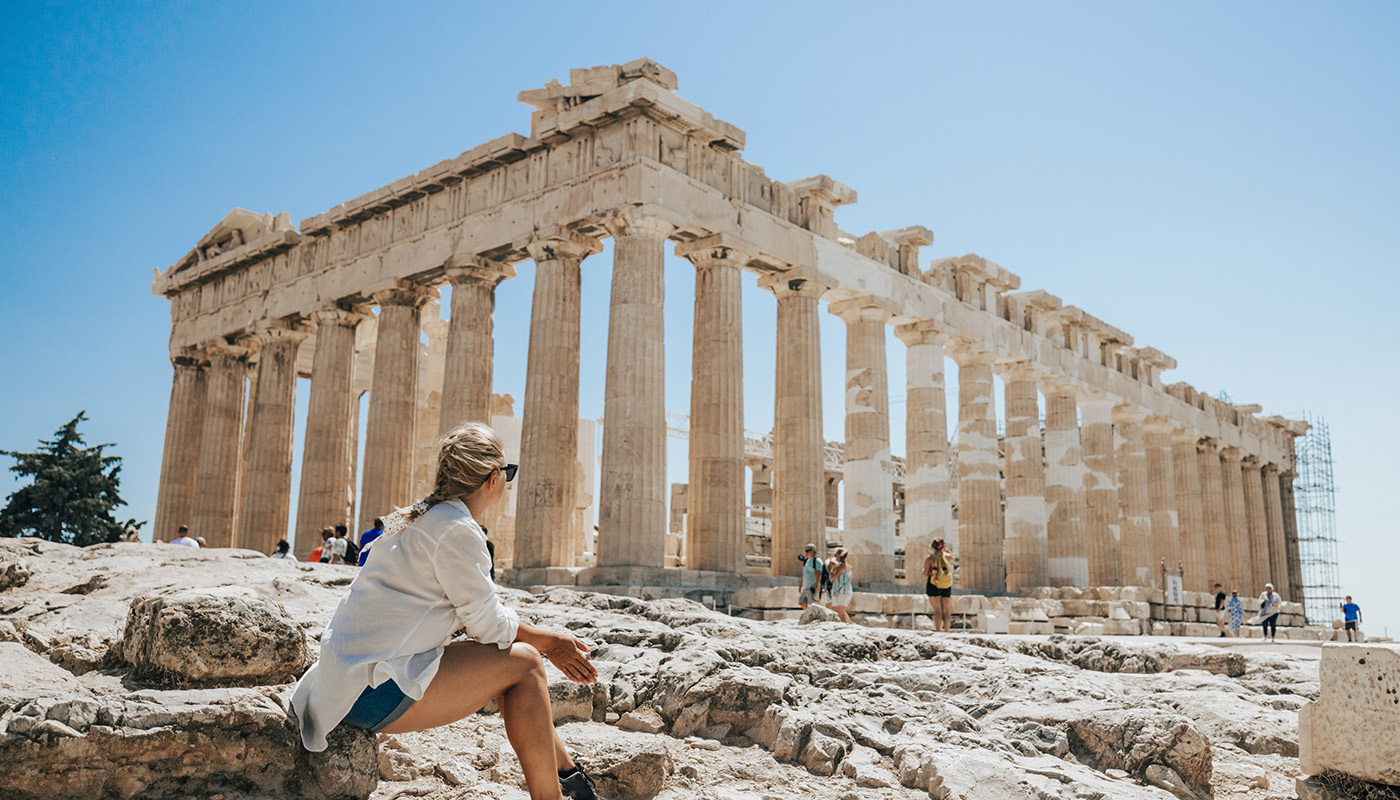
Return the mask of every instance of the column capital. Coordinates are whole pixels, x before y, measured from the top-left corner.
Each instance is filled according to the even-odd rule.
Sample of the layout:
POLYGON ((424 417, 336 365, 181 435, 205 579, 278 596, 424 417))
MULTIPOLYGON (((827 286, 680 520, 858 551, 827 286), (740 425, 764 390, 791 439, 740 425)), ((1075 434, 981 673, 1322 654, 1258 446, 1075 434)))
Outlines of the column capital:
POLYGON ((1219 454, 1221 449, 1220 443, 1215 439, 1208 437, 1200 437, 1197 442, 1197 449, 1199 453, 1214 455, 1219 454))
POLYGON ((1220 448, 1220 457, 1232 463, 1239 463, 1242 459, 1242 455, 1240 449, 1233 445, 1225 445, 1220 448))
POLYGON ((665 217, 653 206, 643 205, 641 206, 627 206, 614 210, 601 221, 602 227, 614 238, 627 235, 649 234, 667 238, 675 231, 677 226, 665 217))
POLYGON ((484 283, 493 288, 503 281, 515 277, 516 273, 513 266, 504 262, 476 256, 463 258, 450 258, 444 266, 444 271, 450 285, 455 286, 471 283, 484 283))
POLYGON ((524 245, 524 248, 535 262, 562 260, 580 262, 587 257, 599 253, 604 248, 598 239, 572 231, 559 230, 537 236, 524 245))
POLYGON ((813 272, 798 267, 792 267, 787 270, 767 275, 759 279, 758 286, 771 292, 778 298, 793 296, 811 297, 818 299, 831 287, 827 284, 816 279, 813 272))
POLYGON ((1005 381, 1016 380, 1035 380, 1043 374, 1043 370, 1030 360, 1024 359, 1000 360, 994 363, 994 372, 1002 376, 1005 381))
POLYGON ((1113 415, 1115 422, 1132 423, 1142 424, 1150 414, 1133 403, 1121 403, 1114 406, 1113 411, 1113 415))
POLYGON ((403 306, 418 308, 430 301, 438 298, 439 294, 436 289, 419 285, 405 280, 399 280, 394 287, 380 290, 372 293, 375 303, 382 307, 389 306, 403 306))
POLYGON ((860 296, 829 304, 828 308, 829 312, 848 323, 860 321, 874 322, 872 321, 884 322, 890 319, 893 315, 891 311, 876 304, 872 297, 865 296, 860 296))
POLYGON ((1273 477, 1276 477, 1282 473, 1282 468, 1277 464, 1272 462, 1268 462, 1263 464, 1262 468, 1263 472, 1273 477))
POLYGON ((1169 435, 1176 429, 1176 425, 1168 418, 1162 415, 1156 414, 1150 414, 1143 420, 1144 431, 1169 435))
POLYGON ((927 345, 946 346, 952 338, 952 331, 940 323, 932 320, 921 320, 916 322, 902 324, 895 327, 895 334, 906 346, 927 345))
POLYGON ((996 353, 986 348, 986 345, 979 341, 972 341, 965 339, 955 339, 951 344, 951 356, 960 367, 971 366, 991 366, 995 364, 998 358, 996 353))
POLYGON ((1194 448, 1198 444, 1200 437, 1198 433, 1186 427, 1174 427, 1170 434, 1173 445, 1190 445, 1194 448))
POLYGON ((1066 376, 1062 374, 1052 372, 1041 376, 1040 383, 1041 392, 1048 396, 1068 396, 1077 399, 1083 394, 1083 390, 1074 382, 1066 376))
POLYGON ((245 338, 239 340, 238 344, 231 344, 221 339, 199 345, 201 351, 210 359, 217 358, 238 360, 247 358, 250 354, 249 340, 245 338))
POLYGON ((184 346, 171 353, 171 362, 174 367, 200 367, 208 364, 208 355, 201 346, 184 346))
POLYGON ((318 327, 324 325, 335 325, 352 327, 360 322, 365 317, 360 313, 343 308, 337 305, 333 305, 313 312, 312 317, 318 327))
POLYGON ((280 342, 288 342, 292 344, 299 344, 309 336, 311 327, 302 322, 293 322, 283 319, 259 321, 254 327, 254 334, 261 345, 265 346, 280 342))
POLYGON ((1259 471, 1262 467, 1260 459, 1257 455, 1251 454, 1245 454, 1241 456, 1242 466, 1246 469, 1253 471, 1259 471))
POLYGON ((695 266, 714 265, 742 268, 755 257, 757 248, 746 242, 726 234, 715 234, 710 236, 675 245, 675 254, 692 262, 695 266))

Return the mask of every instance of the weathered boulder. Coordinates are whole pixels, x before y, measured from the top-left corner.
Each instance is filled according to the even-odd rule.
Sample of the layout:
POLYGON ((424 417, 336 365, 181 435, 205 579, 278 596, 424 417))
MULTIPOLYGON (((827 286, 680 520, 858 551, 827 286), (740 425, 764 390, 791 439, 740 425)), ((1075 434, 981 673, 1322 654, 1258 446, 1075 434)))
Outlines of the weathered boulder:
POLYGON ((1212 757, 1210 742, 1202 732, 1187 718, 1158 709, 1135 708, 1103 711, 1075 718, 1070 721, 1070 743, 1072 751, 1083 761, 1101 770, 1120 769, 1144 779, 1147 766, 1159 764, 1173 769, 1192 791, 1205 794, 1210 792, 1212 757))
POLYGON ((644 800, 661 791, 673 769, 672 758, 663 738, 611 729, 602 731, 584 730, 580 725, 570 725, 560 733, 576 756, 577 763, 597 782, 599 796, 621 800, 644 800))
POLYGON ((1303 706, 1298 713, 1300 765, 1304 774, 1315 775, 1331 770, 1362 780, 1400 786, 1400 737, 1392 732, 1400 731, 1400 644, 1342 644, 1325 645, 1319 665, 1321 687, 1318 699, 1303 706))
POLYGON ((819 604, 813 603, 808 606, 802 613, 798 621, 799 625, 805 625, 816 624, 824 622, 836 622, 840 620, 839 616, 833 611, 819 604))
POLYGON ((296 678, 313 660, 303 630, 276 604, 240 587, 223 587, 212 590, 188 590, 166 595, 146 595, 133 601, 127 618, 122 646, 123 658, 133 666, 136 675, 153 681, 173 684, 234 686, 280 683, 296 678))
POLYGON ((0 591, 22 586, 28 582, 31 576, 31 570, 25 561, 17 555, 6 553, 0 555, 0 591))
POLYGON ((791 678, 755 668, 737 667, 713 674, 697 683, 688 692, 686 705, 705 701, 709 703, 708 719, 711 724, 726 723, 741 731, 755 726, 762 720, 765 709, 770 705, 782 702, 785 692, 793 683, 791 678))
POLYGON ((1194 651, 1173 653, 1169 658, 1167 668, 1171 671, 1193 669, 1202 670, 1231 677, 1239 677, 1245 674, 1246 666, 1244 656, 1237 652, 1217 650, 1202 652, 1194 651))

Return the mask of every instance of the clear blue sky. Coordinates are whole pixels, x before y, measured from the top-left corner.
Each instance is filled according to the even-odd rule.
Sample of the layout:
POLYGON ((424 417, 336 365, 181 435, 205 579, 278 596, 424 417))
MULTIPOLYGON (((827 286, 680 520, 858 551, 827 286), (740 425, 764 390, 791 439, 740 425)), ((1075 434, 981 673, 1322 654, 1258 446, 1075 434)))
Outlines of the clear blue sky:
MULTIPOLYGON (((652 57, 679 73, 681 94, 748 132, 747 158, 782 180, 826 173, 858 189, 861 202, 838 212, 840 226, 855 233, 924 223, 938 236, 924 259, 976 251, 1021 275, 1024 288, 1045 288, 1180 360, 1166 376, 1279 413, 1317 412, 1332 423, 1343 580, 1371 623, 1400 635, 1400 540, 1389 504, 1399 479, 1395 318, 1400 124, 1400 7, 1390 3, 907 3, 710 3, 671 13, 654 3, 575 4, 143 3, 54 6, 18 2, 0 6, 0 266, 5 321, 0 366, 10 385, 0 400, 0 448, 28 449, 81 409, 89 411, 88 440, 118 442, 130 515, 152 518, 170 379, 168 302, 149 294, 151 271, 174 263, 233 206, 306 217, 510 131, 528 132, 528 110, 513 97, 579 67, 652 57)), ((766 431, 772 419, 772 299, 746 286, 746 427, 766 431)), ((690 271, 682 261, 668 266, 668 409, 688 411, 690 271)), ((601 365, 604 352, 608 255, 586 278, 584 364, 601 365)), ((827 436, 840 439, 843 336, 835 319, 823 320, 827 436)), ((522 396, 525 328, 498 321, 498 390, 522 396)), ((523 318, 533 273, 528 264, 500 292, 503 321, 523 318)), ((890 339, 895 449, 902 450, 903 346, 890 339)), ((602 368, 583 370, 582 414, 602 414, 602 368)))

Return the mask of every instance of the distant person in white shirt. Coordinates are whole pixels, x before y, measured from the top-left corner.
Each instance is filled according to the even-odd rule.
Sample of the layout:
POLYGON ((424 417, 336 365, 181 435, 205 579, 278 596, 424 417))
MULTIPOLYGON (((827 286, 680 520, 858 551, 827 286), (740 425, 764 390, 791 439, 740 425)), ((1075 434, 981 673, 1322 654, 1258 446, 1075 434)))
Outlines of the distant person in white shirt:
POLYGON ((270 556, 272 558, 296 561, 295 555, 291 553, 289 542, 282 538, 278 543, 274 551, 270 556))
POLYGON ((188 526, 184 525, 179 525, 178 530, 179 536, 170 542, 172 544, 198 549, 200 547, 200 543, 188 535, 189 531, 188 526))
POLYGON ((541 653, 574 682, 593 683, 598 673, 587 657, 590 648, 571 635, 546 631, 520 622, 515 611, 503 605, 489 576, 490 564, 485 537, 476 519, 501 500, 518 467, 506 464, 499 437, 484 423, 468 423, 447 434, 440 447, 434 492, 418 504, 388 516, 371 558, 355 578, 321 637, 321 658, 300 679, 290 700, 307 750, 325 751, 329 732, 342 723, 392 735, 452 724, 496 699, 532 798, 596 798, 590 778, 577 767, 554 730, 547 680, 541 653), (473 641, 448 641, 459 628, 473 641))

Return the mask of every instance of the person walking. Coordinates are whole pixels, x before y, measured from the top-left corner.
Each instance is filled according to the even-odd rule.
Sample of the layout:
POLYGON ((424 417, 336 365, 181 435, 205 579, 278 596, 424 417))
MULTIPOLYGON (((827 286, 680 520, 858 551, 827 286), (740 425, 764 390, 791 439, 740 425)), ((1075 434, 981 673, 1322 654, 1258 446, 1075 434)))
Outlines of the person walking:
POLYGON ((952 587, 951 567, 956 556, 947 552, 944 539, 938 538, 933 541, 931 554, 926 557, 924 564, 924 576, 926 580, 926 592, 933 614, 936 631, 950 632, 951 621, 950 602, 952 587))
POLYGON ((1215 591, 1215 609, 1217 625, 1220 631, 1219 636, 1224 639, 1227 635, 1226 630, 1227 614, 1225 606, 1226 606, 1227 597, 1220 582, 1214 585, 1215 591))
POLYGON ((1273 584, 1266 583, 1263 592, 1260 596, 1260 623, 1263 627, 1263 635, 1271 641, 1276 641, 1278 616, 1281 610, 1281 596, 1274 589, 1273 584))
POLYGON ((295 561, 296 557, 291 552, 289 542, 282 538, 278 543, 274 551, 270 556, 271 558, 295 561))
POLYGON ((189 536, 189 528, 185 525, 179 525, 177 531, 180 535, 171 541, 172 544, 195 549, 200 549, 200 543, 193 538, 189 536))
POLYGON ((810 543, 805 546, 803 554, 799 557, 803 564, 798 602, 801 609, 806 610, 810 604, 818 601, 822 576, 823 560, 817 556, 815 544, 810 543))
POLYGON ((1226 613, 1228 617, 1228 624, 1230 636, 1238 638, 1240 634, 1240 630, 1244 617, 1244 609, 1242 600, 1239 598, 1237 590, 1232 590, 1230 599, 1226 602, 1225 607, 1226 613))
POLYGON ((1353 632, 1359 633, 1359 625, 1362 620, 1360 606, 1354 603, 1351 596, 1346 596, 1345 601, 1340 607, 1344 615, 1344 626, 1346 631, 1348 643, 1353 641, 1353 632))
POLYGON ((376 517, 373 522, 373 527, 361 533, 359 544, 360 552, 358 560, 358 565, 363 567, 367 560, 369 551, 373 542, 384 534, 383 528, 384 522, 381 518, 376 517))
POLYGON ((846 548, 842 547, 835 550, 828 568, 832 582, 832 592, 829 604, 832 610, 836 612, 841 621, 847 623, 851 622, 847 611, 853 596, 853 591, 851 579, 851 568, 847 560, 848 552, 846 548))

